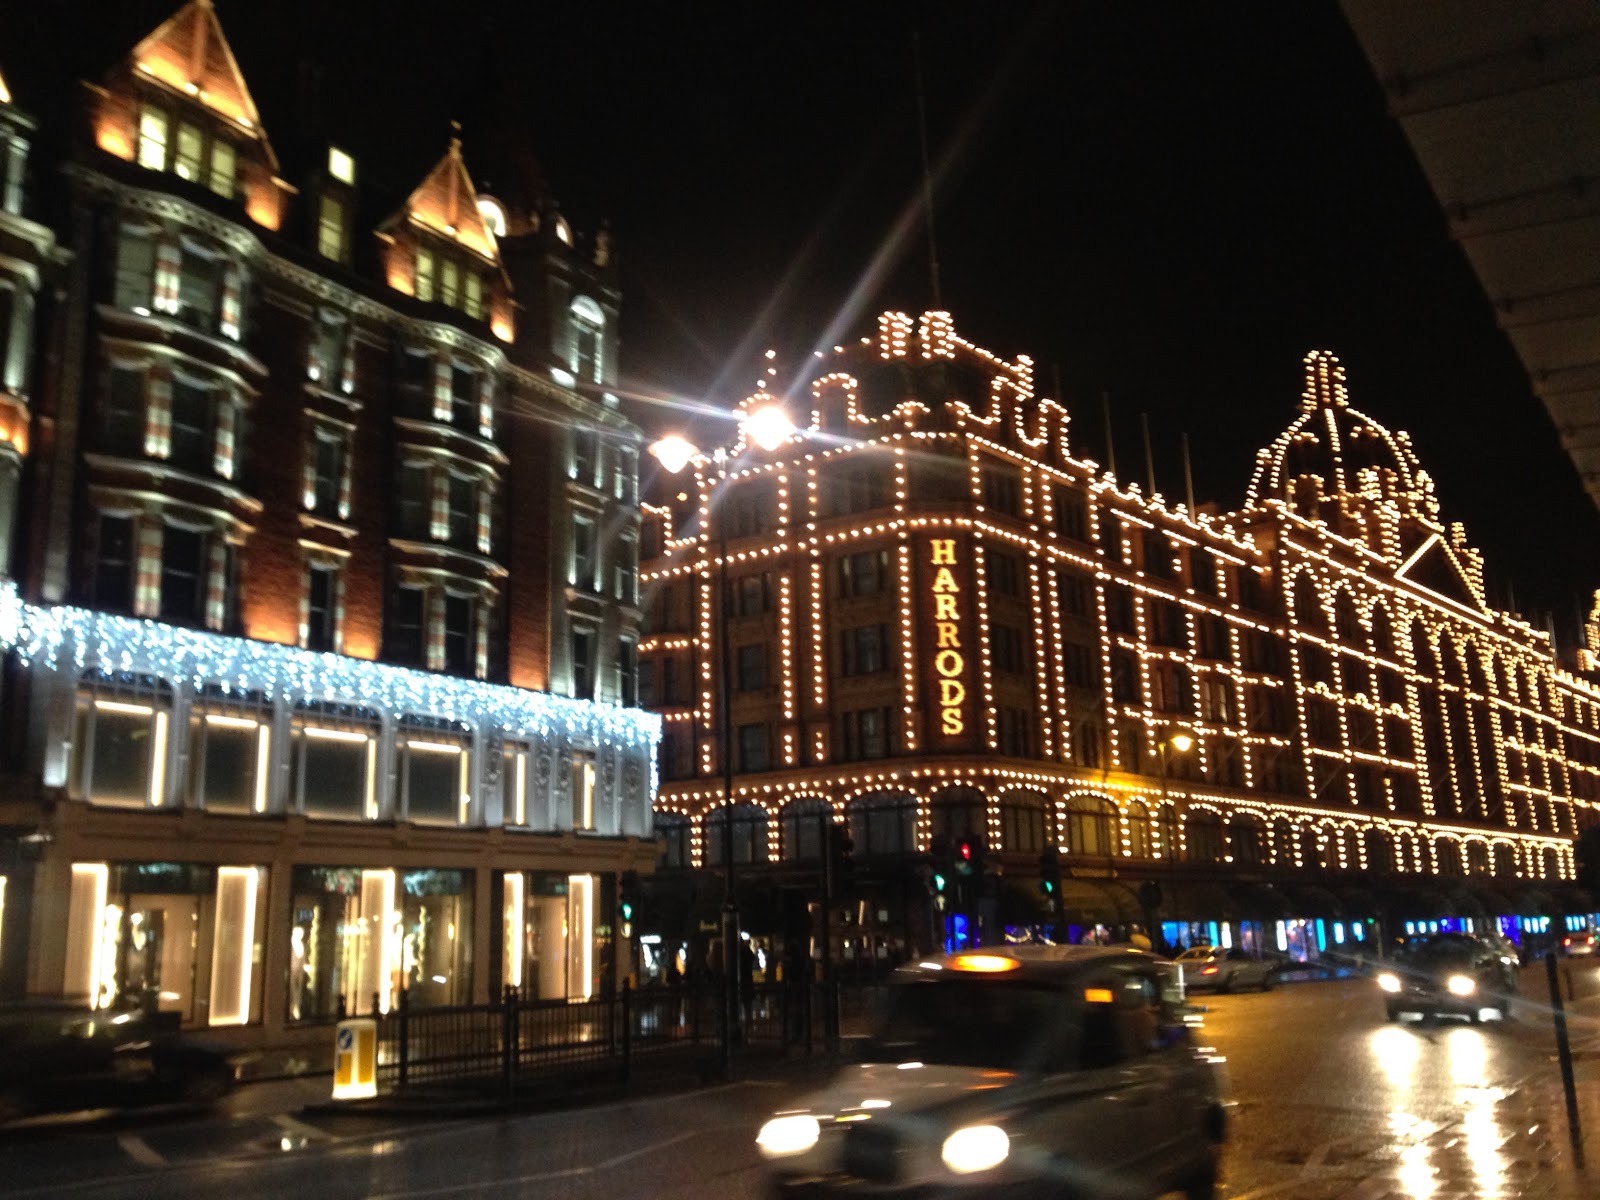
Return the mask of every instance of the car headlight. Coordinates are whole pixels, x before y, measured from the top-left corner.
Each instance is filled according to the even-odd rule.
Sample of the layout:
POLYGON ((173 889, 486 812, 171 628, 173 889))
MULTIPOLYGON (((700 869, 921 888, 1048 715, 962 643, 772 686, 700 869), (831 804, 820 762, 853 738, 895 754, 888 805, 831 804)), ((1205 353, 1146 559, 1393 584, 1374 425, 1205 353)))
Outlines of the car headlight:
POLYGON ((756 1139, 758 1148, 762 1155, 769 1158, 783 1157, 803 1153, 816 1145, 820 1135, 820 1125, 814 1117, 806 1114, 792 1114, 774 1117, 763 1125, 756 1139))
POLYGON ((993 1125, 980 1125, 959 1129, 948 1136, 943 1144, 941 1155, 944 1164, 955 1174, 968 1174, 991 1169, 1005 1160, 1009 1152, 1009 1138, 1003 1129, 993 1125))
POLYGON ((1465 996, 1473 994, 1476 990, 1476 983, 1472 978, 1462 975, 1452 975, 1447 979, 1446 986, 1450 993, 1459 996, 1465 996))
POLYGON ((1401 981, 1397 975, 1385 971, 1377 976, 1377 982, 1383 991, 1393 993, 1399 993, 1402 989, 1401 981))

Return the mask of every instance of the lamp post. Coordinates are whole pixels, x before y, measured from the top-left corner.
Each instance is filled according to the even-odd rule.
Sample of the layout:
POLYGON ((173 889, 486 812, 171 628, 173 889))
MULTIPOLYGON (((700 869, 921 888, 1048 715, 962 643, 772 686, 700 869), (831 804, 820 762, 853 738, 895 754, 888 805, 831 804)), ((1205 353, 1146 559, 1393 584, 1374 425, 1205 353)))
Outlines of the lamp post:
MULTIPOLYGON (((1161 805, 1164 811, 1170 803, 1169 790, 1169 749, 1180 753, 1186 753, 1194 746, 1194 735, 1186 729, 1165 728, 1157 742, 1159 760, 1161 805)), ((1176 838, 1173 845, 1163 845, 1163 853, 1169 885, 1175 875, 1176 855, 1176 838)), ((1150 933, 1153 946, 1157 912, 1164 898, 1158 894, 1152 903, 1147 903, 1147 919, 1151 926, 1150 933)), ((1173 828, 1177 829, 1177 814, 1173 813, 1173 828)))
MULTIPOLYGON (((714 636, 718 645, 718 681, 717 732, 721 744, 722 804, 722 854, 725 883, 720 925, 723 951, 723 1016, 719 1052, 724 1075, 728 1075, 732 1050, 740 1024, 740 985, 742 973, 742 944, 735 878, 733 730, 731 712, 732 667, 729 622, 730 617, 726 512, 722 505, 729 483, 730 453, 718 446, 707 456, 680 435, 670 435, 649 446, 650 453, 670 474, 678 474, 691 462, 711 462, 717 467, 708 514, 715 510, 717 558, 714 636)), ((741 426, 743 435, 763 450, 772 451, 791 437, 796 430, 780 406, 768 405, 745 414, 741 426)))

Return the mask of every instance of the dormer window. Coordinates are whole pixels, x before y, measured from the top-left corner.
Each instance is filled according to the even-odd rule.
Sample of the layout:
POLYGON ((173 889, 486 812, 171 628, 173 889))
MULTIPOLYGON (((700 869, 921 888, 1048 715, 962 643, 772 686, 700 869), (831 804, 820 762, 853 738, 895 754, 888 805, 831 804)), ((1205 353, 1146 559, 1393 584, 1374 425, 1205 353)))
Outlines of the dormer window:
POLYGON ((463 312, 475 320, 484 319, 485 312, 483 276, 475 263, 453 254, 424 246, 417 249, 414 282, 414 293, 417 299, 428 302, 436 301, 463 312))
POLYGON ((330 147, 328 154, 328 173, 334 179, 342 183, 353 186, 355 182, 355 163, 352 156, 338 147, 330 147))
POLYGON ((337 262, 343 262, 345 254, 345 231, 344 206, 337 197, 325 194, 319 198, 318 235, 318 252, 324 257, 337 262))
POLYGON ((172 120, 167 111, 146 103, 141 107, 137 158, 138 164, 150 170, 169 171, 183 179, 202 185, 223 198, 231 199, 236 195, 237 150, 231 142, 199 125, 184 121, 178 122, 175 137, 172 131, 172 120))

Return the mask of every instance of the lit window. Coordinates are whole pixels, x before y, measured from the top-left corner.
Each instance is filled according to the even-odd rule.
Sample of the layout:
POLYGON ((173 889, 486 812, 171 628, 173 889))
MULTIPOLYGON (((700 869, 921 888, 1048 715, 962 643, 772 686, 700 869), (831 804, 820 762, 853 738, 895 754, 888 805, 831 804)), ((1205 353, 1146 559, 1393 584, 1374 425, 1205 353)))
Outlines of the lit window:
POLYGON ((401 800, 406 821, 435 825, 459 825, 469 823, 471 817, 469 732, 458 724, 429 719, 407 717, 399 739, 401 758, 401 800))
POLYGON ((574 829, 591 831, 595 826, 595 776, 596 766, 594 751, 575 750, 572 755, 572 820, 574 829))
POLYGON ((138 160, 140 166, 154 170, 164 170, 166 165, 169 124, 166 114, 157 109, 144 107, 140 114, 138 160))
POLYGON ((579 380, 601 382, 603 373, 602 354, 602 333, 604 326, 604 315, 598 304, 588 297, 580 296, 572 303, 570 311, 570 339, 569 366, 579 380))
POLYGON ((460 270, 454 259, 444 258, 440 265, 440 285, 439 300, 446 305, 452 307, 460 307, 460 270))
POLYGON ((376 818, 376 752, 378 728, 376 715, 360 710, 348 710, 310 706, 296 717, 293 731, 295 742, 295 787, 299 810, 307 816, 355 820, 376 818))
POLYGON ((596 555, 595 522, 587 517, 576 516, 573 523, 572 564, 569 582, 582 590, 592 592, 595 588, 596 555))
POLYGON ((415 286, 414 290, 416 298, 423 301, 430 301, 434 300, 435 278, 435 257, 431 250, 424 248, 419 248, 416 255, 415 286))
POLYGON ((128 687, 105 676, 89 675, 77 699, 71 775, 74 795, 92 803, 135 808, 158 806, 165 803, 170 693, 155 681, 140 677, 128 687))
POLYGON ((328 171, 333 178, 348 185, 355 185, 355 163, 353 157, 338 147, 330 147, 328 154, 328 171))
POLYGON ((594 700, 595 684, 595 666, 594 657, 596 634, 591 628, 574 628, 571 634, 571 664, 572 696, 577 699, 594 700))
POLYGON ((186 123, 179 123, 173 172, 185 180, 198 180, 201 174, 203 158, 202 135, 197 128, 186 123))
MULTIPOLYGON (((344 217, 343 206, 337 198, 325 194, 319 199, 318 252, 324 257, 334 261, 342 261, 344 256, 344 217)), ((419 253, 419 287, 421 278, 421 257, 419 253)))
POLYGON ((270 770, 270 723, 234 706, 212 708, 209 703, 198 703, 191 711, 189 722, 189 790, 194 804, 208 811, 242 814, 266 811, 270 770))
POLYGON ((313 565, 308 568, 306 580, 306 623, 303 641, 305 649, 324 652, 337 651, 338 597, 338 573, 335 568, 325 565, 313 565))
POLYGON ((463 309, 467 315, 475 319, 481 319, 484 312, 482 290, 482 277, 475 271, 468 271, 465 276, 464 298, 463 309))
POLYGON ((232 199, 236 192, 236 151, 232 144, 224 139, 218 138, 213 141, 211 150, 209 187, 216 194, 227 199, 232 199))
POLYGON ((482 196, 477 199, 477 208, 485 224, 495 237, 505 237, 507 233, 507 217, 504 209, 498 201, 491 197, 482 196))

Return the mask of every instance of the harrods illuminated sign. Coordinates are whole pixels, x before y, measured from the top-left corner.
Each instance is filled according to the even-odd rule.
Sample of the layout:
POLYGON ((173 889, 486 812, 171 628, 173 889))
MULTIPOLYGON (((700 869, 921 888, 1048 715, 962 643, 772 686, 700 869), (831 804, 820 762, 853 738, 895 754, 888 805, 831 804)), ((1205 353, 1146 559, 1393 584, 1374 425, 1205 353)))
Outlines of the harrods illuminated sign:
POLYGON ((957 736, 965 731, 964 705, 966 690, 963 680, 965 665, 959 625, 961 614, 959 599, 960 588, 952 569, 956 562, 954 539, 935 539, 930 542, 931 564, 937 568, 932 587, 936 642, 934 669, 938 685, 940 731, 947 736, 957 736))

